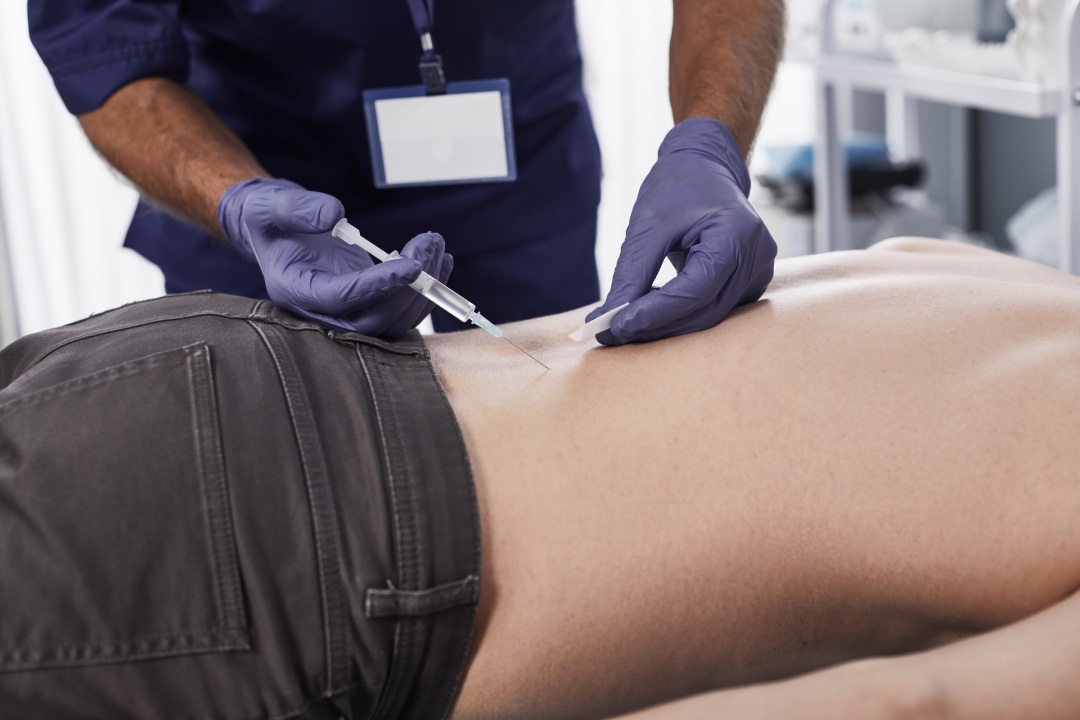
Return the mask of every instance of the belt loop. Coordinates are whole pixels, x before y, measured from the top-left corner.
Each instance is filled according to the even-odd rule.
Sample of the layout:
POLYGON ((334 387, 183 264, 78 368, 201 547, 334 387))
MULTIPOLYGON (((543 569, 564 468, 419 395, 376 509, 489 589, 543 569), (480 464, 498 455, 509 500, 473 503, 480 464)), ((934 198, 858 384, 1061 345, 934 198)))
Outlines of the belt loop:
POLYGON ((421 616, 440 612, 457 606, 476 604, 479 598, 480 578, 474 575, 470 575, 461 580, 441 585, 424 590, 409 591, 396 589, 389 580, 386 588, 371 588, 367 590, 365 602, 365 615, 370 618, 413 616, 421 616))

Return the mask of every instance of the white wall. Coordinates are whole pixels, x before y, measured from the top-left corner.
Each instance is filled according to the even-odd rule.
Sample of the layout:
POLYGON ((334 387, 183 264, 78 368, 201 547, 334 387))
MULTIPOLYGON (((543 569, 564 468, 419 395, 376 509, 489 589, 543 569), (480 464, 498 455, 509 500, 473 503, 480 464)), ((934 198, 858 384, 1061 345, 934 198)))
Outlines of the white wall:
POLYGON ((668 50, 672 21, 672 4, 663 0, 577 0, 579 33, 585 64, 585 85, 602 151, 604 173, 599 221, 597 252, 602 292, 606 294, 638 189, 656 159, 657 149, 673 122, 668 95, 668 50))
POLYGON ((25 2, 6 0, 0 4, 0 192, 18 308, 20 332, 26 333, 69 322, 132 300, 162 294, 163 286, 160 271, 137 255, 120 247, 137 195, 117 179, 93 151, 74 118, 64 110, 48 74, 28 39, 25 2))
MULTIPOLYGON (((26 333, 76 320, 96 311, 164 292, 159 270, 136 254, 122 248, 122 241, 137 195, 96 156, 73 119, 64 111, 47 73, 28 40, 24 2, 8 0, 0 4, 0 191, 18 302, 20 330, 26 333)), ((579 27, 586 64, 586 83, 603 152, 605 170, 597 252, 602 285, 606 291, 638 187, 655 160, 656 150, 672 122, 667 92, 668 48, 672 18, 671 3, 664 0, 578 0, 579 27)), ((766 117, 763 136, 788 140, 812 135, 810 112, 799 112, 801 92, 810 88, 803 78, 788 82, 790 102, 766 117)))

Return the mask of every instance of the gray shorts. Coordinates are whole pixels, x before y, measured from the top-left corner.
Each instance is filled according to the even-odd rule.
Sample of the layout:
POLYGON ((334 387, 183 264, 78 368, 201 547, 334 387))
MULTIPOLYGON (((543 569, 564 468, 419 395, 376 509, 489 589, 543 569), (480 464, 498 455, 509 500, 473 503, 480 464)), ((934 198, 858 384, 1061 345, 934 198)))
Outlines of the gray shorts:
POLYGON ((418 333, 394 342, 326 331, 263 302, 200 292, 138 303, 19 340, 0 353, 0 717, 27 720, 91 719, 441 718, 447 715, 461 683, 473 630, 480 577, 480 531, 475 492, 461 435, 418 333))

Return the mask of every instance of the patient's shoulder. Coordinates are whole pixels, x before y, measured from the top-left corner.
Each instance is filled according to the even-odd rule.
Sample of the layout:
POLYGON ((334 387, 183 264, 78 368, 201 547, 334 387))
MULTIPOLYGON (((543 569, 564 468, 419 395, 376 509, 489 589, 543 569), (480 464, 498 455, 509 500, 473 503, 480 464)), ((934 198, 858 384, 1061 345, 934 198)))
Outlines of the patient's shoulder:
POLYGON ((995 255, 995 251, 959 242, 921 237, 897 237, 881 241, 871 246, 868 250, 873 251, 881 251, 962 255, 995 255))
POLYGON ((1080 290, 1080 278, 1052 267, 999 251, 958 242, 918 237, 899 237, 879 242, 864 250, 835 252, 799 257, 777 263, 776 278, 769 288, 770 293, 788 289, 830 291, 852 285, 846 279, 865 288, 869 280, 878 289, 893 292, 897 283, 907 284, 911 280, 963 281, 1017 284, 1062 289, 1074 294, 1080 290))

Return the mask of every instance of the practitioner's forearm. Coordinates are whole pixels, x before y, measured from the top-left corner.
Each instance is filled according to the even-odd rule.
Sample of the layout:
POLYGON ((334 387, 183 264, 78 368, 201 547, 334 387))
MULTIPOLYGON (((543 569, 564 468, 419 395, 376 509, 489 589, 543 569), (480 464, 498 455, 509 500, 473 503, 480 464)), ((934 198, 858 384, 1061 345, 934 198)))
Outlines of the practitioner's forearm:
POLYGON ((241 180, 267 175, 245 144, 219 120, 204 102, 181 85, 163 78, 145 78, 126 85, 111 96, 102 107, 79 117, 80 123, 94 146, 112 165, 136 185, 142 193, 171 212, 220 236, 216 213, 218 201, 225 190, 241 180))
POLYGON ((784 0, 674 0, 674 22, 670 51, 670 97, 675 123, 690 117, 710 117, 720 120, 732 131, 744 155, 749 155, 782 51, 784 28, 784 0))

